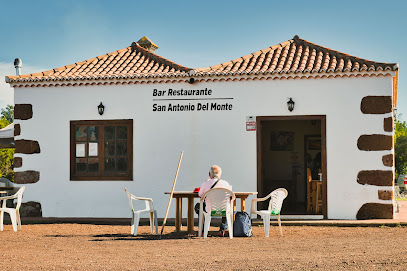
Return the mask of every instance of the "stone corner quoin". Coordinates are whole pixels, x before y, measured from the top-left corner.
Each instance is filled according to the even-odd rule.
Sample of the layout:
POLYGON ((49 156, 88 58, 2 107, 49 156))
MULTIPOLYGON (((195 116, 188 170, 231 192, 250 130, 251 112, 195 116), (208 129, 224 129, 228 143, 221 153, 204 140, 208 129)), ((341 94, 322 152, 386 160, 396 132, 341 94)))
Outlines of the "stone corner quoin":
POLYGON ((33 116, 32 104, 15 104, 14 111, 14 117, 15 119, 26 120, 31 119, 33 116))
POLYGON ((40 172, 36 171, 28 170, 30 171, 27 171, 15 172, 15 183, 20 184, 35 183, 39 181, 40 177, 40 172))
POLYGON ((393 171, 391 170, 386 171, 378 170, 364 170, 359 172, 357 178, 357 182, 360 184, 366 185, 383 186, 392 186, 393 184, 393 171))
POLYGON ((375 219, 392 219, 393 217, 393 204, 370 203, 369 203, 364 203, 358 211, 356 217, 358 220, 375 219))
POLYGON ((388 150, 392 150, 393 146, 393 137, 390 135, 373 134, 371 135, 362 135, 358 138, 357 145, 357 146, 359 150, 368 151, 377 151, 388 150))
POLYGON ((383 114, 392 112, 392 97, 390 96, 367 96, 362 99, 361 104, 361 109, 362 113, 367 114, 383 114))

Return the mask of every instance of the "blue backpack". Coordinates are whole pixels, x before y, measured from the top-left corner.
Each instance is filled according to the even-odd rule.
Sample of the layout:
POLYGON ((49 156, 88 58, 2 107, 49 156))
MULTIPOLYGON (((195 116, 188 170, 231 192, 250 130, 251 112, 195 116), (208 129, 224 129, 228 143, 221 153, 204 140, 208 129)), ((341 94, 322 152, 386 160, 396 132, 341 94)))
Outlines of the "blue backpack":
POLYGON ((244 212, 236 212, 235 215, 235 220, 233 226, 233 236, 236 237, 252 237, 252 230, 251 219, 248 213, 244 212))

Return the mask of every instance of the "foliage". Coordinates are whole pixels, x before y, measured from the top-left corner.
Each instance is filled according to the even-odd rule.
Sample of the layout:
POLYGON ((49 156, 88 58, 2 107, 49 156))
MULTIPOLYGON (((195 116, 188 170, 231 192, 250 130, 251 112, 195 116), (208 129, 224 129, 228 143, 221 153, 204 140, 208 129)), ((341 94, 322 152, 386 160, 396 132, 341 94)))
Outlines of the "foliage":
POLYGON ((407 170, 407 123, 401 119, 401 113, 397 119, 396 117, 395 130, 394 144, 395 150, 395 166, 396 178, 398 178, 398 176, 402 174, 406 174, 407 170))
POLYGON ((13 123, 14 121, 14 106, 12 105, 6 105, 8 106, 4 109, 1 109, 1 119, 7 120, 9 123, 13 123))
MULTIPOLYGON (((0 149, 0 177, 4 177, 10 180, 10 181, 14 181, 13 160, 14 162, 14 149, 0 149)), ((0 127, 0 128, 4 128, 5 127, 14 121, 14 108, 12 105, 8 105, 6 108, 1 110, 0 127)))
POLYGON ((1 129, 9 125, 10 124, 7 120, 3 119, 0 119, 0 129, 1 129))
POLYGON ((13 167, 14 153, 14 149, 0 149, 0 177, 4 177, 10 180, 10 181, 14 181, 14 172, 13 167))

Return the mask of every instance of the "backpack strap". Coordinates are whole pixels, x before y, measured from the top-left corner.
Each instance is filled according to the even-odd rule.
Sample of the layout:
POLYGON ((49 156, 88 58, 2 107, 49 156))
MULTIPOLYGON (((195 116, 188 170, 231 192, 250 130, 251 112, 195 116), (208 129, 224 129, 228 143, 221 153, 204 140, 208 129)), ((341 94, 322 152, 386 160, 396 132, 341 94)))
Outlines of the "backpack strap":
POLYGON ((221 179, 218 179, 211 187, 210 189, 214 188, 219 181, 221 179))

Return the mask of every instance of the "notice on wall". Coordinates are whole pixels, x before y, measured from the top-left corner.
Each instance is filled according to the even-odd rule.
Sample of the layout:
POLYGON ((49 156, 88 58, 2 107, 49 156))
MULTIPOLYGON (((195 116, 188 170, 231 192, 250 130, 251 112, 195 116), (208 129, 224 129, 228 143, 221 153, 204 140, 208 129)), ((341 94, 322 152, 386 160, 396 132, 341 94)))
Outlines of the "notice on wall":
POLYGON ((76 144, 76 157, 85 157, 85 144, 83 143, 80 143, 76 144))
POLYGON ((89 156, 98 156, 98 143, 89 143, 89 156))
POLYGON ((231 111, 233 108, 233 97, 221 97, 216 95, 216 91, 207 88, 201 89, 182 89, 184 88, 176 89, 169 88, 164 90, 153 89, 152 92, 153 101, 152 110, 154 112, 162 112, 199 111, 203 112, 212 111, 231 111))
POLYGON ((247 116, 246 119, 246 131, 256 131, 256 121, 255 117, 251 116, 247 116))

